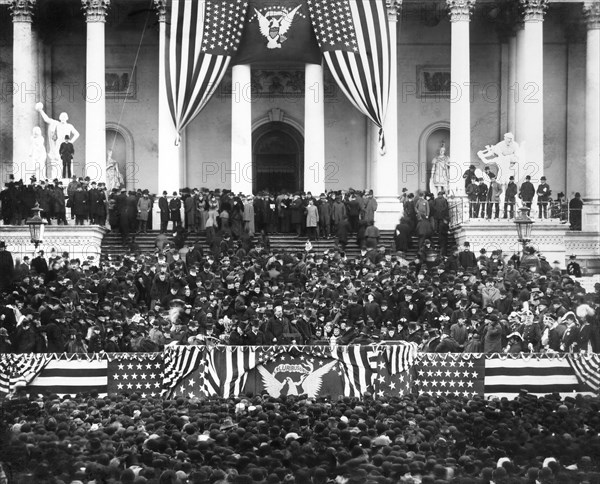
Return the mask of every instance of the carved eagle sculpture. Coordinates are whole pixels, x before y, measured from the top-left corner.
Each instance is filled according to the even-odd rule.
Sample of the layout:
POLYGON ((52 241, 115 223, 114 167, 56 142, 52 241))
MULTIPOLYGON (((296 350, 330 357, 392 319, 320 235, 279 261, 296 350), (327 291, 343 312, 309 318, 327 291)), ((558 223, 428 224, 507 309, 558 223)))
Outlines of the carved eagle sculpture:
POLYGON ((305 394, 310 398, 316 398, 321 390, 323 377, 336 365, 337 361, 333 361, 308 374, 297 383, 288 376, 283 382, 278 381, 272 374, 261 365, 258 369, 262 377, 264 386, 271 397, 280 397, 287 384, 287 395, 296 395, 305 394))
POLYGON ((278 18, 274 16, 268 18, 255 8, 255 11, 259 22, 260 32, 268 40, 267 48, 272 49, 281 48, 281 42, 286 40, 285 35, 291 26, 291 25, 296 14, 301 7, 301 5, 299 5, 292 10, 288 12, 283 16, 278 18))

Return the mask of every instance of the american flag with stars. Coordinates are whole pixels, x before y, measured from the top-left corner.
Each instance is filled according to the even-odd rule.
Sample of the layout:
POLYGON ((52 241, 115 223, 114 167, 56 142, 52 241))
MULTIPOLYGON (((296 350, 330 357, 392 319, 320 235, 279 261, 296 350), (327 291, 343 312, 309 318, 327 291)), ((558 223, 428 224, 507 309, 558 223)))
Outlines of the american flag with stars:
POLYGON ((163 358, 161 353, 134 353, 116 354, 109 354, 108 371, 108 394, 112 395, 128 393, 128 394, 137 393, 143 398, 152 397, 157 397, 161 395, 163 375, 163 358))
POLYGON ((485 358, 482 354, 441 354, 426 354, 420 355, 414 366, 413 391, 421 394, 426 393, 436 396, 454 395, 468 397, 484 394, 485 358))
POLYGON ((167 96, 171 113, 177 133, 182 133, 186 126, 196 117, 209 101, 222 79, 241 40, 248 4, 246 0, 171 0, 167 5, 167 27, 164 51, 167 96))
POLYGON ((379 137, 381 152, 386 151, 383 133, 383 125, 389 100, 391 76, 391 63, 392 57, 390 32, 386 0, 308 0, 309 11, 318 43, 329 68, 341 89, 358 110, 367 116, 380 128, 379 137))

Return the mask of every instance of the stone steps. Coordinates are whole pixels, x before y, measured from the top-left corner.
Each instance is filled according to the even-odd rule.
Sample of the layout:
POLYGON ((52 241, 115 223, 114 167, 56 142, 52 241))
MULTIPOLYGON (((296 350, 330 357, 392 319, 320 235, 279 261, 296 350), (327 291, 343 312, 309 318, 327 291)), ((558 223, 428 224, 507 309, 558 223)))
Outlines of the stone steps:
MULTIPOLYGON (((269 236, 272 249, 285 249, 292 252, 303 251, 307 239, 303 237, 299 238, 290 234, 274 234, 269 236)), ((102 255, 121 256, 127 252, 127 247, 122 245, 120 234, 110 232, 104 238, 102 244, 102 255)), ((137 234, 134 240, 142 252, 153 252, 155 248, 155 241, 160 231, 150 231, 145 234, 137 234)), ((336 248, 334 238, 312 241, 313 250, 319 252, 336 248)), ((187 235, 187 243, 190 247, 198 241, 208 250, 205 233, 187 235)), ((347 257, 354 258, 360 254, 360 250, 355 238, 351 238, 346 248, 347 257)), ((392 248, 393 231, 381 231, 380 244, 388 248, 392 248)), ((417 252, 418 242, 417 237, 413 237, 411 248, 406 256, 407 260, 413 260, 417 252)), ((449 234, 448 249, 454 248, 456 244, 453 235, 449 234)), ((435 234, 431 239, 434 245, 437 244, 437 237, 435 234)))

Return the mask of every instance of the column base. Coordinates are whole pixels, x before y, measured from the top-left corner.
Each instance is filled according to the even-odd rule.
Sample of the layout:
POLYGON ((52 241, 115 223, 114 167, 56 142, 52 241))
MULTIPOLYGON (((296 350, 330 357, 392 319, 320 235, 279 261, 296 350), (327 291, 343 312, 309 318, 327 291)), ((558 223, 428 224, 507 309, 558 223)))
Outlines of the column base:
POLYGON ((595 199, 593 200, 585 200, 582 212, 582 231, 587 232, 591 232, 600 233, 600 200, 595 199))
POLYGON ((400 219, 403 213, 403 208, 397 196, 378 196, 376 198, 378 205, 377 211, 375 213, 375 225, 381 230, 394 230, 400 219))

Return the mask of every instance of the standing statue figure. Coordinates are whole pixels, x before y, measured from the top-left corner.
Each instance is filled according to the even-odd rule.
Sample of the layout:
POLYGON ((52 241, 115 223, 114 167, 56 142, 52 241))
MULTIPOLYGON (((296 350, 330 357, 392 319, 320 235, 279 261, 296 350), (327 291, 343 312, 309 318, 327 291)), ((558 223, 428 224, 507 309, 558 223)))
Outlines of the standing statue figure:
POLYGON ((33 128, 31 139, 31 146, 28 165, 24 167, 21 178, 25 181, 29 177, 34 175, 39 181, 45 176, 46 170, 46 163, 47 155, 45 147, 45 141, 40 128, 37 126, 33 128))
POLYGON ((432 168, 429 186, 429 191, 436 196, 438 192, 443 191, 448 195, 449 189, 449 181, 450 159, 445 153, 446 151, 445 145, 443 142, 438 154, 432 161, 432 168))
POLYGON ((522 155, 521 150, 518 144, 514 139, 514 135, 509 132, 504 135, 504 140, 492 146, 488 144, 485 149, 478 152, 477 155, 484 164, 488 164, 492 163, 496 164, 498 168, 498 172, 496 176, 496 180, 503 185, 507 184, 510 176, 514 176, 515 180, 520 180, 518 172, 518 166, 521 161, 522 155))
POLYGON ((112 157, 113 152, 109 149, 107 152, 106 171, 106 177, 107 193, 111 192, 113 188, 119 189, 124 185, 123 178, 121 174, 118 166, 118 162, 112 157))
MULTIPOLYGON (((60 113, 58 121, 51 118, 44 112, 42 103, 37 103, 35 107, 42 117, 44 121, 48 124, 48 155, 53 166, 63 168, 59 150, 61 145, 67 136, 70 138, 70 142, 74 144, 81 134, 76 129, 72 124, 68 123, 69 116, 66 112, 60 113)), ((62 169, 58 170, 62 173, 62 169)))

